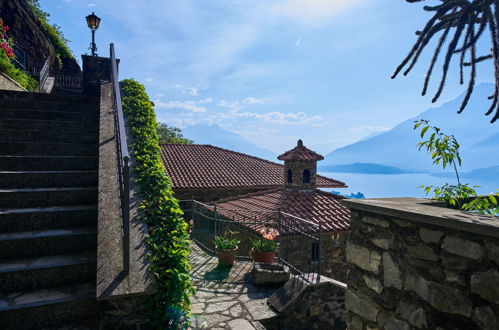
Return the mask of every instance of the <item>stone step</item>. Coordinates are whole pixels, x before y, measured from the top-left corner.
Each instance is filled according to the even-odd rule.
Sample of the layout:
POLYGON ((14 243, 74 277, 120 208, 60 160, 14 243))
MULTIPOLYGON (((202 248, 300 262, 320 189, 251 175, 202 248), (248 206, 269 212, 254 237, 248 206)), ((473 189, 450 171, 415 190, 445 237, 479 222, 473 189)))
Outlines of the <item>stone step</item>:
POLYGON ((99 97, 82 95, 53 94, 41 93, 30 93, 14 91, 4 90, 0 90, 0 99, 3 100, 13 101, 14 100, 28 101, 45 102, 61 103, 70 104, 85 104, 99 106, 99 97))
POLYGON ((90 227, 78 227, 66 229, 55 229, 51 230, 3 233, 0 234, 0 259, 6 259, 29 258, 40 256, 48 256, 53 255, 79 253, 85 251, 96 251, 96 226, 90 227))
POLYGON ((19 109, 27 109, 36 111, 39 110, 58 111, 73 112, 94 113, 98 113, 99 108, 98 105, 81 103, 60 102, 38 101, 26 100, 20 99, 8 100, 4 99, 0 99, 0 110, 12 108, 19 109))
POLYGON ((32 231, 37 230, 62 229, 70 227, 91 226, 95 226, 97 217, 97 205, 78 205, 76 206, 51 207, 39 208, 9 209, 0 209, 0 233, 15 232, 32 231))
POLYGON ((76 122, 70 121, 48 120, 17 119, 10 119, 0 118, 0 129, 9 129, 32 130, 47 130, 69 132, 98 132, 98 126, 97 122, 76 122))
POLYGON ((0 292, 28 291, 54 286, 61 286, 76 283, 80 283, 94 279, 96 270, 96 258, 95 253, 78 254, 47 256, 31 258, 0 260, 0 292))
POLYGON ((17 292, 6 294, 0 296, 0 318, 3 330, 19 330, 22 324, 22 330, 61 329, 80 329, 78 328, 67 328, 66 325, 76 323, 83 325, 87 325, 91 329, 97 329, 97 324, 96 315, 98 315, 97 303, 95 299, 95 283, 83 283, 81 284, 33 291, 17 292))
POLYGON ((57 188, 26 188, 0 189, 0 208, 18 208, 37 207, 56 206, 74 205, 95 204, 97 201, 97 187, 59 187, 57 188))
POLYGON ((12 108, 8 109, 4 108, 5 109, 0 109, 0 118, 23 119, 46 120, 73 121, 71 122, 97 122, 99 118, 97 113, 95 112, 90 113, 86 112, 52 111, 44 110, 16 109, 12 108))
POLYGON ((78 186, 82 187, 89 186, 97 186, 98 180, 98 175, 97 171, 0 171, 0 189, 5 188, 36 188, 45 187, 49 188, 58 187, 65 187, 78 186))
POLYGON ((37 142, 41 143, 46 142, 73 143, 98 143, 98 131, 80 132, 67 132, 44 130, 32 130, 24 129, 26 130, 14 129, 0 129, 0 142, 37 142))
POLYGON ((92 156, 0 156, 0 169, 7 171, 23 171, 36 170, 40 171, 61 170, 96 170, 98 166, 98 157, 92 156))
POLYGON ((27 142, 7 142, 5 143, 0 143, 0 155, 25 156, 98 156, 98 144, 84 144, 62 143, 49 143, 27 142))

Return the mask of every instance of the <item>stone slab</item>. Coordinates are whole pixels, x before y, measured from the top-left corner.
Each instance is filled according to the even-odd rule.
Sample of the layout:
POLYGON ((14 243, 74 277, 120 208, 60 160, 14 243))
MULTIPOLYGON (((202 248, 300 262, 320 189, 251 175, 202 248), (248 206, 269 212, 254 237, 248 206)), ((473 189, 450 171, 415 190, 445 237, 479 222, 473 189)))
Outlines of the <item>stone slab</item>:
POLYGON ((342 290, 346 290, 347 284, 322 276, 318 276, 314 272, 303 276, 293 276, 285 283, 283 287, 273 294, 268 300, 269 305, 270 305, 279 312, 281 312, 298 298, 308 287, 325 283, 329 283, 337 287, 342 290))
POLYGON ((442 202, 434 201, 429 199, 413 198, 406 198, 396 198, 354 199, 345 199, 341 201, 344 205, 353 210, 357 210, 376 213, 420 223, 440 226, 465 232, 469 232, 499 238, 499 221, 498 217, 487 215, 476 214, 448 208, 442 206, 442 202))

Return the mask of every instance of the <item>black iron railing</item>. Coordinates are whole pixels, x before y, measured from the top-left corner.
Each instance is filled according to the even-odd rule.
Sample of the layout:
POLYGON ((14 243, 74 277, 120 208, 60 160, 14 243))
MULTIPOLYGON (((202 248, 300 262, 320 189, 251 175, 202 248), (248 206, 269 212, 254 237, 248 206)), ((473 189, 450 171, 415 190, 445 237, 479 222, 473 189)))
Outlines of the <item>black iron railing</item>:
POLYGON ((116 138, 118 165, 118 173, 120 197, 122 217, 122 238, 123 260, 123 271, 126 275, 129 271, 130 258, 129 243, 130 239, 129 235, 130 203, 130 175, 129 164, 130 158, 128 152, 128 148, 126 136, 126 132, 124 119, 121 100, 121 94, 119 84, 117 65, 113 43, 110 43, 111 74, 113 87, 115 112, 115 124, 116 130, 115 134, 116 138))
MULTIPOLYGON (((210 205, 194 200, 181 200, 180 204, 185 216, 191 223, 191 237, 204 251, 215 254, 214 238, 228 230, 238 232, 238 237, 240 241, 236 255, 240 259, 249 259, 252 247, 251 241, 261 237, 260 230, 264 228, 277 230, 279 234, 278 239, 277 262, 289 267, 292 273, 302 276, 312 273, 321 274, 321 260, 322 222, 317 223, 277 210, 256 210, 224 208, 216 205, 210 205)), ((320 280, 320 276, 315 277, 315 279, 320 280)))
POLYGON ((14 45, 12 47, 14 54, 13 62, 16 67, 22 70, 26 71, 27 69, 27 56, 25 51, 14 45))
POLYGON ((59 72, 55 74, 55 87, 74 89, 81 89, 82 87, 82 73, 73 73, 59 72))

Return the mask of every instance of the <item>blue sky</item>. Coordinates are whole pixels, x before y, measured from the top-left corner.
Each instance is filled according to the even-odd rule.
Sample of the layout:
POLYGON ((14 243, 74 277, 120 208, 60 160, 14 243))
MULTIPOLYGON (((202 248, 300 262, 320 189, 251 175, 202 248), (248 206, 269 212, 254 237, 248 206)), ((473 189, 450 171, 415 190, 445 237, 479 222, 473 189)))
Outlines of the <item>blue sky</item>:
MULTIPOLYGON (((465 89, 458 85, 456 71, 452 71, 444 93, 436 105, 431 103, 431 96, 422 97, 420 93, 430 51, 422 57, 419 64, 409 76, 391 80, 390 76, 415 41, 415 30, 422 28, 428 17, 419 4, 410 4, 402 0, 270 0, 266 1, 250 0, 154 0, 144 1, 120 0, 40 0, 42 8, 51 13, 50 21, 61 26, 76 57, 88 52, 90 36, 84 17, 93 11, 103 19, 96 36, 99 55, 109 56, 108 44, 114 42, 118 56, 121 60, 120 78, 133 78, 144 83, 151 98, 155 101, 158 121, 181 127, 199 124, 217 124, 226 129, 240 134, 260 146, 279 153, 292 147, 298 138, 321 153, 326 153, 377 132, 389 129, 403 121, 459 95, 465 89)), ((487 64, 478 69, 478 81, 492 81, 487 64)), ((485 39, 480 49, 486 49, 485 39)))

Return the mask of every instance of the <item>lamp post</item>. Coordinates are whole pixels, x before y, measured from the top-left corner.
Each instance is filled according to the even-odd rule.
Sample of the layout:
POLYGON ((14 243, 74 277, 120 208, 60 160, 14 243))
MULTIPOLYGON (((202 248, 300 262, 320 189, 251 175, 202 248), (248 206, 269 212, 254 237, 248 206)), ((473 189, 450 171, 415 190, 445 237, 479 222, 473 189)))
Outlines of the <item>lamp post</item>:
POLYGON ((92 43, 90 44, 91 54, 93 56, 97 56, 96 52, 97 48, 95 42, 95 31, 98 29, 101 19, 92 12, 92 14, 87 16, 86 17, 87 24, 90 29, 91 29, 92 35, 92 43))

